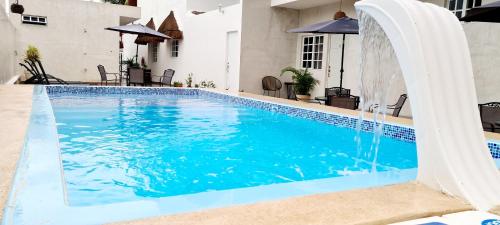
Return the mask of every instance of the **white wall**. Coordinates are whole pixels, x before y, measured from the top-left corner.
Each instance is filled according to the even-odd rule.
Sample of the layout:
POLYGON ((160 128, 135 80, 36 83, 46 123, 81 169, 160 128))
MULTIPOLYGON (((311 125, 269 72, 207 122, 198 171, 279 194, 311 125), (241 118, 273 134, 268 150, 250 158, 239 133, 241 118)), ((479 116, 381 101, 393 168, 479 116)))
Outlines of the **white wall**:
POLYGON ((240 0, 186 0, 187 2, 187 11, 193 11, 206 12, 218 9, 219 6, 225 7, 237 4, 241 3, 240 2, 240 0))
MULTIPOLYGON (((21 23, 20 14, 11 14, 11 20, 17 30, 18 38, 18 53, 17 61, 21 62, 24 57, 24 53, 28 45, 33 45, 39 49, 46 72, 65 80, 72 81, 98 81, 100 79, 96 66, 100 64, 104 65, 109 72, 118 72, 119 36, 117 32, 108 31, 103 28, 119 25, 120 16, 131 17, 140 17, 140 9, 134 7, 77 0, 49 0, 41 2, 37 0, 23 0, 22 3, 25 9, 25 14, 43 16, 47 16, 48 26, 34 25, 21 23)), ((20 67, 16 65, 17 73, 24 73, 20 67)))
POLYGON ((466 33, 471 54, 477 95, 479 103, 483 103, 495 101, 499 103, 500 99, 500 43, 498 42, 500 35, 500 24, 494 23, 480 23, 474 22, 472 23, 466 23, 463 25, 466 33))
POLYGON ((16 63, 15 60, 15 53, 16 55, 15 47, 16 31, 14 27, 10 21, 8 17, 10 16, 5 9, 10 6, 5 7, 5 3, 1 1, 0 6, 0 25, 2 32, 2 39, 0 42, 0 84, 3 84, 9 81, 13 77, 15 76, 15 72, 14 68, 16 63))
MULTIPOLYGON (((240 78, 240 89, 251 93, 262 94, 262 86, 261 81, 264 76, 274 76, 284 81, 290 80, 290 77, 280 77, 280 70, 287 66, 294 65, 296 51, 297 35, 285 32, 288 30, 297 27, 299 23, 297 10, 270 7, 271 0, 243 0, 242 36, 240 78)), ((285 96, 285 90, 283 89, 281 97, 285 96)))
MULTIPOLYGON (((149 67, 154 75, 160 76, 165 69, 171 68, 176 70, 173 80, 184 82, 190 72, 194 74, 193 82, 198 83, 204 80, 213 80, 218 88, 223 88, 225 84, 226 42, 227 32, 234 31, 240 31, 241 27, 241 4, 238 4, 223 8, 224 13, 215 10, 199 15, 194 15, 186 10, 186 0, 178 0, 166 2, 157 0, 148 2, 139 1, 144 17, 140 20, 143 25, 153 16, 157 29, 163 21, 168 15, 171 9, 173 10, 179 26, 184 33, 184 38, 180 43, 179 57, 171 57, 171 41, 167 41, 159 45, 158 63, 152 62, 152 58, 148 57, 151 53, 147 46, 140 46, 139 60, 142 56, 147 59, 149 67)), ((125 45, 125 52, 128 57, 135 55, 135 45, 133 42, 137 36, 127 35, 125 45)))

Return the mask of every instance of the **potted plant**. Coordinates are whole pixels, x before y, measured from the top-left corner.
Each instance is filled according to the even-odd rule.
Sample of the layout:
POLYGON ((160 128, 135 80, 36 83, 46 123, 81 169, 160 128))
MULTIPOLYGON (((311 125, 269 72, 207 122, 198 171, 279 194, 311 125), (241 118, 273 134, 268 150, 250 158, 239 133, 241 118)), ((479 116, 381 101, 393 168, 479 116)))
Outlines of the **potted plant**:
POLYGON ((199 86, 202 88, 216 88, 216 86, 214 82, 212 81, 201 81, 199 86))
POLYGON ((311 73, 306 69, 305 70, 293 68, 294 67, 287 67, 283 69, 282 68, 281 75, 282 75, 288 72, 288 73, 292 73, 292 77, 294 84, 294 91, 295 89, 297 99, 302 101, 306 101, 310 99, 311 98, 310 93, 314 88, 315 86, 319 84, 319 81, 313 77, 311 73))
POLYGON ((174 87, 183 87, 183 83, 178 81, 175 81, 174 83, 174 87))
POLYGON ((29 45, 26 51, 25 59, 32 61, 40 60, 40 55, 39 51, 35 46, 29 45))
POLYGON ((123 61, 125 65, 126 64, 128 67, 129 68, 140 68, 140 65, 139 64, 135 62, 134 58, 129 58, 123 61))
POLYGON ((193 75, 194 74, 190 73, 189 74, 186 80, 185 79, 187 87, 190 88, 192 87, 193 77, 192 79, 193 75))

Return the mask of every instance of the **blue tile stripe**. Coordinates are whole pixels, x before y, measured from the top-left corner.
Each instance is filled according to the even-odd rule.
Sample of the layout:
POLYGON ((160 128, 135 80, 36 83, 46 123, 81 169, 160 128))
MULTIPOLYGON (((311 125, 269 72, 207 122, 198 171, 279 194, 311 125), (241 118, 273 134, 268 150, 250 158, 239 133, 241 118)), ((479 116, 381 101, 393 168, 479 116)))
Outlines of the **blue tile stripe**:
MULTIPOLYGON (((256 108, 273 112, 286 114, 291 116, 314 120, 341 127, 356 129, 359 118, 350 117, 344 115, 317 111, 289 106, 249 98, 239 97, 202 89, 176 88, 162 88, 140 87, 115 87, 93 86, 64 86, 54 85, 52 86, 46 86, 47 92, 50 95, 66 94, 85 95, 179 95, 196 95, 218 99, 231 103, 244 106, 256 108)), ((385 124, 383 127, 383 136, 409 142, 416 142, 414 128, 390 124, 385 124)), ((489 141, 488 146, 494 158, 500 158, 500 142, 489 141)), ((361 124, 361 130, 368 132, 373 132, 375 125, 374 121, 363 120, 361 124)))

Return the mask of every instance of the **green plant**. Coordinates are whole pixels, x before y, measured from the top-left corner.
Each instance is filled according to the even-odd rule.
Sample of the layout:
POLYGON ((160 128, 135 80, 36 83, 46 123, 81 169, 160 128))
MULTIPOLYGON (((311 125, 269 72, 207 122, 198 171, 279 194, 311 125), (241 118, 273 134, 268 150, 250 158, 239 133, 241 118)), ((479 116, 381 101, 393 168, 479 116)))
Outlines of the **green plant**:
POLYGON ((140 68, 140 65, 139 64, 135 62, 134 58, 128 58, 122 62, 127 65, 128 65, 129 68, 140 68))
POLYGON ((35 46, 29 45, 26 51, 25 59, 33 61, 36 60, 40 60, 41 57, 39 51, 35 46))
POLYGON ((183 83, 179 81, 176 81, 172 84, 174 84, 174 87, 183 87, 183 83))
POLYGON ((212 81, 201 81, 199 86, 202 88, 216 88, 216 86, 214 82, 212 81))
POLYGON ((195 88, 199 88, 200 87, 199 84, 195 84, 195 88))
POLYGON ((191 88, 192 87, 193 77, 193 73, 189 73, 187 79, 185 80, 186 82, 187 87, 191 88))
POLYGON ((307 70, 298 69, 291 67, 287 67, 283 69, 282 68, 281 75, 282 75, 288 72, 292 74, 292 78, 294 83, 295 83, 294 87, 297 94, 302 95, 309 95, 311 90, 313 90, 315 86, 319 84, 319 81, 313 77, 311 73, 306 69, 307 70))

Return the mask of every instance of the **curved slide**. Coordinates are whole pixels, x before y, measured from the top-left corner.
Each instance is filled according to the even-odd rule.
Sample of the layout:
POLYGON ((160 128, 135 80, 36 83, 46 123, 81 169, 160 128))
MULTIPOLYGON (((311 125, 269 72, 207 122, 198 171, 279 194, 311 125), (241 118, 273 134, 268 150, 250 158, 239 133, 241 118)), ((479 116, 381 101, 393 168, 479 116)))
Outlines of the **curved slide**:
POLYGON ((447 9, 428 3, 424 3, 414 0, 363 0, 355 4, 356 9, 372 17, 384 30, 393 47, 402 71, 412 105, 412 112, 416 137, 419 164, 417 180, 433 188, 464 199, 471 203, 476 209, 487 210, 500 204, 500 174, 493 161, 486 143, 480 120, 469 49, 465 35, 458 19, 447 9))

